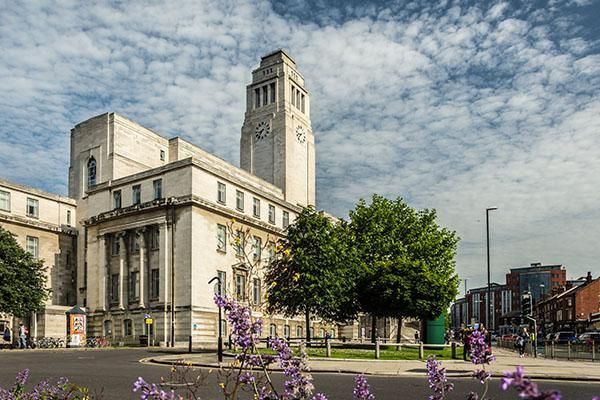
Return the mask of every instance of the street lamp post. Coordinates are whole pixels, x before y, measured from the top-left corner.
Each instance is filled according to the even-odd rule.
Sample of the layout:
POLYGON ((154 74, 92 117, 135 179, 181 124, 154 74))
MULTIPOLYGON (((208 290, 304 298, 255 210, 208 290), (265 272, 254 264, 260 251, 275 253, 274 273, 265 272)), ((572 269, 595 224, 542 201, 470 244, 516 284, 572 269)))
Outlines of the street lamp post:
POLYGON ((491 336, 490 314, 490 308, 493 308, 493 305, 491 301, 491 284, 490 263, 489 224, 489 212, 499 208, 495 207, 490 207, 486 208, 486 228, 487 260, 487 297, 486 318, 486 322, 487 328, 491 336))
MULTIPOLYGON (((218 305, 218 350, 217 348, 218 361, 221 362, 223 361, 223 351, 222 328, 222 309, 220 305, 218 305)), ((218 292, 220 296, 222 292, 222 285, 220 277, 217 276, 213 278, 208 282, 210 284, 216 280, 217 280, 218 284, 218 292)))

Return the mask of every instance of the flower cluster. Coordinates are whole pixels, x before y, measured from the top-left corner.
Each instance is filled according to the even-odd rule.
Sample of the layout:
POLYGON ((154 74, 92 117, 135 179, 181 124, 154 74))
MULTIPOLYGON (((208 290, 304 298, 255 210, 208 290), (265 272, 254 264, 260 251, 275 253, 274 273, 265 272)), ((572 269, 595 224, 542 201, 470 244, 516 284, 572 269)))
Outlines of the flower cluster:
POLYGON ((506 391, 509 387, 513 387, 519 392, 519 398, 533 400, 561 400, 562 398, 560 392, 554 390, 550 391, 540 391, 537 385, 529 379, 524 377, 524 371, 522 366, 518 366, 515 372, 505 372, 501 382, 501 388, 506 391))
POLYGON ((224 297, 216 293, 214 299, 216 304, 224 309, 227 314, 227 318, 230 324, 231 324, 232 334, 237 345, 241 347, 243 351, 255 346, 259 342, 259 337, 262 331, 262 320, 259 319, 253 322, 251 316, 251 311, 249 307, 241 305, 225 296, 224 297))
POLYGON ((437 361, 434 356, 429 356, 427 360, 427 364, 428 378, 429 385, 433 392, 433 394, 429 396, 429 400, 440 400, 444 399, 448 392, 452 391, 454 387, 453 384, 448 382, 446 375, 446 369, 441 367, 441 362, 437 361))
POLYGON ((469 355, 473 364, 481 365, 485 364, 489 364, 496 359, 492 354, 490 348, 487 344, 485 334, 478 330, 474 330, 471 335, 469 355))
POLYGON ((10 390, 5 389, 0 387, 0 400, 31 400, 52 399, 71 400, 89 398, 86 393, 82 393, 78 387, 69 383, 67 378, 63 377, 54 382, 48 380, 44 380, 35 385, 31 391, 25 392, 25 386, 28 380, 30 373, 29 369, 25 369, 17 373, 14 384, 10 390))
POLYGON ((161 389, 155 384, 148 384, 142 377, 138 377, 138 379, 134 382, 133 387, 133 392, 141 391, 140 396, 140 400, 183 400, 183 397, 179 396, 172 390, 168 392, 161 389))
POLYGON ((375 396, 370 393, 370 387, 364 375, 362 374, 355 377, 355 386, 353 392, 353 396, 354 400, 374 400, 375 396))

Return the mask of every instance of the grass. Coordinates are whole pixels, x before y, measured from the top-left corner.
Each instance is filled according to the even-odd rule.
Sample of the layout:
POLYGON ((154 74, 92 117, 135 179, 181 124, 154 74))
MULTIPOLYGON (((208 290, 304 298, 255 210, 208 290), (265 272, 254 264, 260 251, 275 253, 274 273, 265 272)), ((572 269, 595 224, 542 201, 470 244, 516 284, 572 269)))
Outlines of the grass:
MULTIPOLYGON (((370 349, 358 348, 348 348, 332 347, 331 358, 340 359, 356 359, 375 360, 375 352, 374 348, 370 349)), ((380 353, 380 360, 418 360, 419 353, 418 348, 413 348, 403 347, 398 352, 394 346, 382 346, 380 353)), ((446 360, 451 359, 451 348, 443 348, 445 349, 425 350, 424 353, 425 359, 430 355, 434 355, 441 360, 446 360)), ((320 348, 312 347, 307 349, 308 357, 325 358, 325 348, 320 348)), ((260 352, 264 354, 276 354, 270 349, 261 349, 260 352)), ((462 360, 462 349, 458 347, 456 357, 462 360)), ((294 348, 294 354, 298 355, 298 349, 294 348)))

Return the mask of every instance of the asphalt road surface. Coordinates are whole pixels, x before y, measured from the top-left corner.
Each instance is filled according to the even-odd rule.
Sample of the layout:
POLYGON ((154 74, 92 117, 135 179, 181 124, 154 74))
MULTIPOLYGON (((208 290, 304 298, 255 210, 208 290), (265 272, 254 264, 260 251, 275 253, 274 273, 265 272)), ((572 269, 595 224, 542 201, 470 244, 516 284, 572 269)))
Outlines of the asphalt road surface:
MULTIPOLYGON (((161 377, 169 374, 169 366, 141 364, 139 360, 154 354, 146 350, 121 349, 117 350, 50 350, 4 351, 0 352, 0 387, 10 387, 17 372, 28 367, 31 371, 30 385, 44 378, 66 376, 73 382, 89 387, 102 394, 101 399, 139 399, 131 390, 132 384, 138 376, 143 376, 148 382, 159 382, 161 377)), ((372 391, 378 400, 389 399, 426 399, 430 393, 425 375, 421 377, 412 377, 367 376, 372 391)), ((354 375, 346 374, 314 373, 314 381, 318 391, 325 393, 330 400, 351 400, 354 375)), ((600 383, 552 381, 539 382, 542 388, 553 388, 561 391, 564 399, 584 400, 591 399, 593 395, 600 395, 600 383)), ((217 383, 218 376, 214 370, 209 375, 208 370, 201 369, 197 370, 209 376, 200 391, 202 399, 222 399, 217 383)), ((448 399, 465 399, 466 392, 475 391, 481 392, 481 385, 473 380, 465 378, 450 379, 457 387, 448 399)), ((494 379, 490 385, 489 399, 518 399, 514 392, 502 392, 499 388, 499 381, 494 379)), ((280 374, 274 374, 273 378, 276 384, 281 386, 282 378, 280 374)))

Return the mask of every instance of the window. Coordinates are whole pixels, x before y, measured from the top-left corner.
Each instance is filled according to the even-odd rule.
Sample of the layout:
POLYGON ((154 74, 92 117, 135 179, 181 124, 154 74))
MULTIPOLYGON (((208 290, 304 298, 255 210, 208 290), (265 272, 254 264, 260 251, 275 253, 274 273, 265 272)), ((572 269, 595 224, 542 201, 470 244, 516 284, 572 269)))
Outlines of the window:
POLYGON ((120 239, 116 235, 112 237, 112 244, 111 249, 112 247, 112 255, 115 256, 119 255, 120 253, 120 239))
POLYGON ((294 105, 295 107, 296 90, 294 86, 292 84, 291 89, 291 99, 292 105, 294 105))
POLYGON ((244 254, 246 243, 246 239, 242 230, 238 230, 236 234, 236 242, 235 246, 236 250, 236 255, 239 256, 243 256, 244 254))
POLYGON ((283 228, 286 229, 289 225, 289 212, 285 211, 284 210, 282 215, 283 221, 283 228))
POLYGON ((133 334, 133 324, 131 319, 127 319, 123 321, 123 335, 126 336, 132 336, 133 334))
POLYGON ((0 190, 0 210, 6 211, 10 211, 10 192, 0 190))
POLYGON ((140 248, 140 237, 138 233, 137 233, 135 234, 134 234, 131 240, 131 248, 132 252, 139 252, 140 248))
POLYGON ((38 218, 39 214, 39 201, 36 199, 31 198, 27 198, 27 203, 26 212, 27 216, 31 217, 38 218))
POLYGON ((66 215, 66 222, 67 226, 71 226, 71 211, 69 210, 67 210, 66 215))
POLYGON ((262 246, 262 241, 260 237, 254 236, 253 239, 253 246, 252 244, 253 250, 253 259, 256 260, 260 260, 261 256, 262 246))
POLYGON ((120 295, 119 290, 119 274, 112 274, 111 277, 111 301, 116 302, 120 301, 119 300, 120 295))
POLYGON ((260 218, 260 200, 257 198, 253 198, 253 216, 257 218, 260 218))
POLYGON ((91 157, 88 162, 87 165, 87 176, 88 188, 90 188, 95 185, 96 185, 96 161, 94 157, 91 157))
POLYGON ((262 96, 263 104, 265 107, 268 103, 268 98, 269 100, 268 93, 268 85, 267 87, 266 85, 262 87, 262 96))
POLYGON ((284 338, 289 339, 291 336, 291 329, 289 325, 284 325, 284 338))
POLYGON ((304 113, 305 111, 305 95, 303 94, 301 94, 301 112, 304 113))
POLYGON ((166 155, 165 151, 164 150, 160 150, 160 159, 161 161, 165 161, 166 155))
POLYGON ((301 325, 297 325, 296 328, 296 337, 298 338, 302 338, 303 336, 303 329, 301 325))
POLYGON ((261 103, 260 102, 260 88, 256 88, 254 91, 255 97, 255 108, 259 108, 261 103))
POLYGON ((243 211, 244 209, 244 193, 238 190, 236 192, 236 207, 239 211, 243 211))
POLYGON ((218 192, 217 201, 220 203, 225 204, 226 202, 226 185, 220 182, 218 182, 218 192))
POLYGON ((39 240, 37 237, 27 236, 26 241, 26 251, 32 255, 34 259, 38 259, 39 253, 38 255, 38 250, 39 240))
POLYGON ((236 277, 236 296, 237 300, 242 301, 245 299, 245 276, 241 274, 237 274, 236 277))
POLYGON ((222 295, 225 295, 226 291, 226 272, 224 271, 217 271, 217 277, 219 278, 221 285, 220 289, 219 286, 218 281, 215 287, 215 293, 222 295))
POLYGON ((152 269, 151 272, 151 283, 150 294, 150 298, 154 299, 158 299, 159 298, 160 290, 160 270, 158 269, 152 269))
POLYGON ((219 224, 217 226, 217 250, 219 251, 226 252, 226 226, 219 224))
POLYGON ((129 296, 130 300, 132 300, 136 301, 139 299, 140 289, 140 276, 138 271, 132 271, 134 272, 130 272, 130 287, 129 296))
POLYGON ((141 202, 141 186, 139 185, 136 185, 132 186, 132 204, 135 205, 140 204, 141 202))
POLYGON ((271 103, 274 103, 276 100, 275 83, 273 82, 269 84, 270 90, 270 99, 271 103))
POLYGON ((114 209, 118 209, 122 207, 122 203, 121 190, 115 190, 113 193, 113 207, 114 209))
POLYGON ((152 250, 156 250, 160 248, 160 230, 157 226, 151 230, 151 248, 152 250))
POLYGON ((153 181, 154 196, 154 200, 158 200, 162 198, 162 179, 158 179, 153 181))
POLYGON ((112 336, 112 321, 110 320, 105 320, 103 324, 104 328, 103 333, 104 336, 108 336, 108 337, 112 336))
POLYGON ((299 108, 300 108, 301 97, 301 93, 298 89, 296 92, 296 107, 299 108))
POLYGON ((269 205, 269 210, 268 219, 269 223, 274 224, 275 224, 275 206, 271 205, 269 205))
POLYGON ((254 278, 253 281, 253 304, 258 306, 261 302, 261 282, 259 278, 254 278))
POLYGON ((270 326, 269 333, 270 337, 276 337, 277 335, 277 328, 276 324, 270 324, 270 326))

